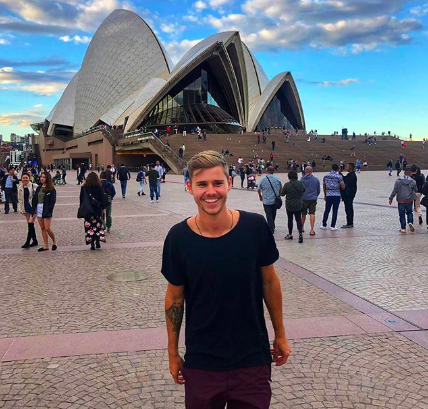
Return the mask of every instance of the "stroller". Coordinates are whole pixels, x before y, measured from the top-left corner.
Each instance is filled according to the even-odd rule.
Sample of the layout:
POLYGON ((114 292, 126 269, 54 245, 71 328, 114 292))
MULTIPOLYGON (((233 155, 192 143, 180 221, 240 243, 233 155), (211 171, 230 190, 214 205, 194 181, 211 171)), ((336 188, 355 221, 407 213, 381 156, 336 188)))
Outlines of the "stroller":
POLYGON ((253 174, 251 174, 247 176, 247 189, 253 189, 257 188, 256 181, 256 176, 253 174))

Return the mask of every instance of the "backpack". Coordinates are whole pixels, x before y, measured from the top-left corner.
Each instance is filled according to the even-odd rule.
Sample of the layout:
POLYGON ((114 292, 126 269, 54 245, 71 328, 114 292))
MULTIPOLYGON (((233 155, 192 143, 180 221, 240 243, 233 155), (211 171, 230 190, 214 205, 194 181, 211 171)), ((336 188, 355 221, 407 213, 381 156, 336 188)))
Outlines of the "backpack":
POLYGON ((137 175, 136 181, 139 182, 141 182, 143 180, 144 176, 144 172, 142 171, 140 171, 137 175))
POLYGON ((109 207, 112 203, 112 199, 111 192, 110 183, 108 183, 104 185, 106 186, 102 186, 102 190, 104 195, 105 201, 108 205, 109 207))

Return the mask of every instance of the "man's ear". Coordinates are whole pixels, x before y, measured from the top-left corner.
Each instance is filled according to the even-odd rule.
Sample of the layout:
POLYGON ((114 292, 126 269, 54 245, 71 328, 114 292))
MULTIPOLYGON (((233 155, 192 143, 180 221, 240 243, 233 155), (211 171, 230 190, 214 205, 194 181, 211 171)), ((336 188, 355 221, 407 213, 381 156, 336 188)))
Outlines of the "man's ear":
POLYGON ((193 195, 193 193, 190 180, 189 179, 186 183, 187 189, 189 192, 189 193, 193 195))

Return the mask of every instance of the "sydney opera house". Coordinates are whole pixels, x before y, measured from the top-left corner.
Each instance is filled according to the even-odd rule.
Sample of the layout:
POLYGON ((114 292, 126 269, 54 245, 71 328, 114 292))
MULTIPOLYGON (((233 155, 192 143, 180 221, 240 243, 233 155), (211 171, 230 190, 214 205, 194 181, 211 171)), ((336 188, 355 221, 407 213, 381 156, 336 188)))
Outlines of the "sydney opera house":
POLYGON ((114 139, 104 133, 87 131, 101 125, 107 125, 116 131, 117 138, 139 129, 164 131, 168 126, 189 131, 197 126, 211 133, 222 133, 235 134, 243 131, 252 132, 269 127, 276 127, 299 130, 305 128, 304 114, 296 86, 290 72, 282 72, 270 80, 253 54, 241 40, 239 32, 222 32, 204 39, 188 51, 175 66, 157 36, 144 20, 134 13, 126 10, 115 10, 104 21, 96 32, 88 48, 80 69, 69 83, 61 97, 44 122, 33 126, 39 131, 38 146, 42 163, 62 163, 72 168, 75 162, 83 161, 95 164, 113 162, 115 158, 114 139))

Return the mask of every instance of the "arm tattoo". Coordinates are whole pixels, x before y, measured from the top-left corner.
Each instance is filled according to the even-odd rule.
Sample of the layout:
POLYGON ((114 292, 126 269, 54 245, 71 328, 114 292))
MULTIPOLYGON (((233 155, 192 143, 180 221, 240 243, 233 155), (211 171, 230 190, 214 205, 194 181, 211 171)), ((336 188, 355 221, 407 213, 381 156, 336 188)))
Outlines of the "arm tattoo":
POLYGON ((182 302, 176 302, 172 304, 170 308, 166 310, 166 316, 170 321, 172 325, 173 332, 179 333, 181 326, 183 318, 184 312, 184 303, 182 302))

